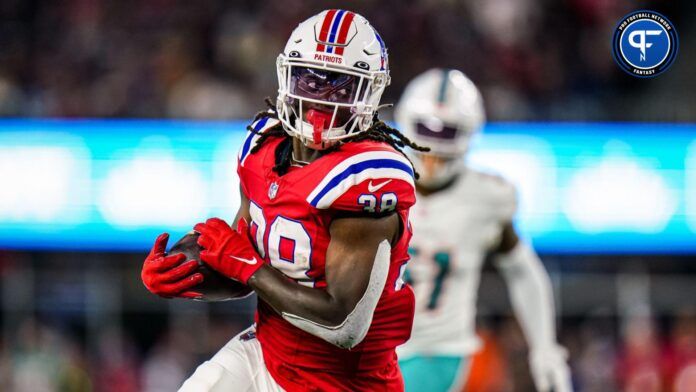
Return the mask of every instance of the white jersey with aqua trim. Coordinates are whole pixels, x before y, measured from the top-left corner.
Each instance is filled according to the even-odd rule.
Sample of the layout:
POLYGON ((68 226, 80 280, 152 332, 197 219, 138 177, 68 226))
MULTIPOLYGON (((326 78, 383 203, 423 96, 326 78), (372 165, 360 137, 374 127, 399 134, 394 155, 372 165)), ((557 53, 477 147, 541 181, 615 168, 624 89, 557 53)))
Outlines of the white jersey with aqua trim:
POLYGON ((515 187, 504 179, 467 168, 451 187, 426 197, 418 196, 416 205, 411 209, 411 220, 414 232, 410 247, 411 259, 408 264, 406 277, 413 286, 416 296, 416 311, 411 339, 397 350, 401 360, 415 355, 444 355, 463 356, 471 354, 478 350, 480 343, 475 332, 476 302, 482 264, 487 252, 499 243, 503 226, 512 219, 517 207, 515 187))

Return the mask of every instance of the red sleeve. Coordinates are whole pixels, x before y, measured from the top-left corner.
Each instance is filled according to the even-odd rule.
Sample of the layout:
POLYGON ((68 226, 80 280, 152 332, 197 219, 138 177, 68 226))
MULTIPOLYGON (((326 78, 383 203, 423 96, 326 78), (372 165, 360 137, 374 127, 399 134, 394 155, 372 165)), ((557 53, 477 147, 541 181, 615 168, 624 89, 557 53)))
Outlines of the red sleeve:
POLYGON ((346 158, 336 164, 310 194, 307 201, 318 209, 381 214, 410 208, 415 202, 414 173, 410 162, 401 154, 393 150, 368 151, 357 153, 346 158))
POLYGON ((406 181, 400 179, 388 178, 385 177, 366 180, 352 186, 331 205, 331 209, 345 211, 374 213, 379 214, 408 209, 415 203, 415 194, 413 186, 406 181))
POLYGON ((242 190, 248 196, 245 165, 251 154, 251 152, 260 136, 263 132, 277 125, 279 121, 270 117, 263 117, 251 124, 251 130, 248 130, 241 145, 238 155, 237 173, 239 177, 242 190))

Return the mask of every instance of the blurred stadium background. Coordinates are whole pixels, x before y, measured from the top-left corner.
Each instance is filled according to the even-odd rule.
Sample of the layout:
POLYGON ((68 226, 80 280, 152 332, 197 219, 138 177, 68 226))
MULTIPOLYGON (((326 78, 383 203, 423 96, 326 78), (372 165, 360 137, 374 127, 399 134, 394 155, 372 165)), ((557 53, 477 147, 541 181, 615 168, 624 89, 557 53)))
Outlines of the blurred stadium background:
MULTIPOLYGON (((218 304, 159 299, 149 294, 140 283, 140 265, 155 234, 168 229, 175 239, 208 215, 232 216, 236 208, 235 155, 245 122, 276 89, 275 59, 295 24, 324 8, 349 7, 367 17, 381 33, 389 47, 393 81, 383 101, 395 102, 409 78, 433 66, 459 68, 482 89, 490 123, 472 151, 470 162, 508 176, 519 186, 522 204, 518 224, 539 250, 555 286, 560 340, 569 350, 575 385, 579 391, 696 391, 696 23, 696 3, 683 1, 573 0, 474 0, 366 1, 349 5, 332 1, 211 1, 3 0, 0 4, 0 116, 0 201, 0 389, 14 391, 172 391, 201 362, 252 321, 254 299, 218 304), (624 13, 642 8, 663 12, 676 25, 682 48, 672 69, 655 79, 633 79, 613 63, 609 45, 615 24, 624 13), (163 200, 161 190, 182 186, 176 197, 163 200)), ((482 282, 479 324, 487 345, 476 362, 468 391, 533 391, 527 368, 525 342, 512 316, 504 284, 491 268, 482 282)))

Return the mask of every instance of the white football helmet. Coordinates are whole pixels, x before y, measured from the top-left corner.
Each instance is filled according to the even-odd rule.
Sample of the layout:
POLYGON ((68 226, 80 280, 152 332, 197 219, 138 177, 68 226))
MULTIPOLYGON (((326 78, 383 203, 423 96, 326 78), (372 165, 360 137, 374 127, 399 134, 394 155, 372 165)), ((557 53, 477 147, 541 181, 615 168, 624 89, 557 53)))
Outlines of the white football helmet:
POLYGON ((277 59, 277 69, 279 84, 277 106, 279 118, 288 133, 302 140, 304 144, 313 149, 324 149, 343 139, 370 128, 384 90, 390 83, 387 50, 380 36, 364 17, 350 11, 331 9, 322 12, 304 21, 294 30, 283 51, 277 59))
POLYGON ((460 71, 447 69, 430 69, 413 79, 407 86, 395 110, 395 115, 399 128, 405 136, 420 145, 430 147, 430 153, 414 153, 413 161, 417 171, 421 165, 421 154, 430 154, 446 159, 446 163, 438 173, 428 179, 423 178, 424 186, 435 186, 445 183, 458 173, 462 166, 461 159, 468 150, 472 136, 478 132, 484 123, 485 116, 481 94, 473 82, 460 71))

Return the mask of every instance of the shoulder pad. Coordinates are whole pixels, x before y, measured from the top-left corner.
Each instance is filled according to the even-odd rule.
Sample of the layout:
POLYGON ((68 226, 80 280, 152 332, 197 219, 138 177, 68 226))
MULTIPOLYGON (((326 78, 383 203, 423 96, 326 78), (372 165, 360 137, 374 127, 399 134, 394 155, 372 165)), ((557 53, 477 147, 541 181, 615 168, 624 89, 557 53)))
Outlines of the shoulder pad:
POLYGON ((250 152, 263 132, 275 126, 279 123, 279 120, 269 117, 263 117, 251 124, 251 130, 248 130, 239 152, 238 157, 240 166, 243 165, 250 152))
POLYGON ((377 150, 371 150, 355 153, 344 158, 337 163, 307 197, 307 202, 317 209, 331 209, 347 211, 376 213, 380 214, 398 210, 407 209, 415 203, 414 169, 408 159, 401 154, 392 149, 381 148, 377 150))
POLYGON ((517 189, 511 182, 500 175, 477 171, 475 174, 479 177, 480 181, 478 187, 480 191, 484 193, 484 197, 494 205, 500 216, 501 220, 507 221, 512 220, 517 211, 518 204, 517 195, 517 189))

